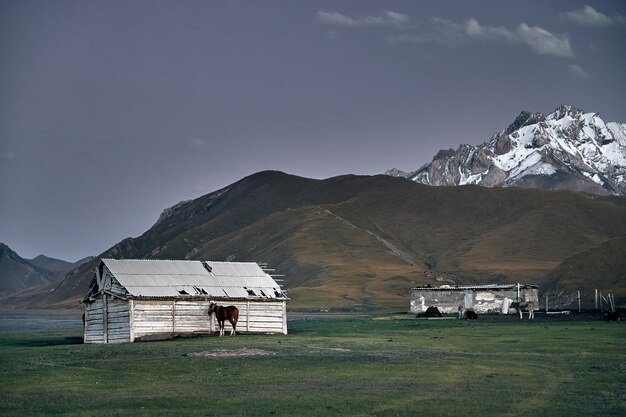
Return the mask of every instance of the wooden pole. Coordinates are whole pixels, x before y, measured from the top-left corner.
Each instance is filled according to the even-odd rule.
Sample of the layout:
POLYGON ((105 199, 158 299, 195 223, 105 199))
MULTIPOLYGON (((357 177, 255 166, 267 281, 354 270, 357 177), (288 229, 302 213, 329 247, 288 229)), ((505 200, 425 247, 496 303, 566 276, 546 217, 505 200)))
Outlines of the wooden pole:
POLYGON ((581 296, 580 291, 577 292, 578 296, 578 310, 580 314, 581 311, 581 296))
POLYGON ((600 292, 599 294, 600 310, 603 310, 603 306, 602 302, 603 296, 602 298, 602 293, 600 292))
POLYGON ((249 326, 250 308, 250 300, 246 301, 246 333, 249 333, 249 326))
MULTIPOLYGON (((610 301, 608 299, 601 295, 600 301, 601 305, 601 309, 603 309, 603 302, 607 304, 608 308, 612 307, 611 306, 610 301)), ((610 299, 610 294, 606 296, 610 299)))
POLYGON ((103 292, 103 339, 104 343, 108 343, 108 307, 107 294, 103 292))
POLYGON ((545 308, 547 314, 548 311, 548 296, 546 293, 545 300, 545 308))
POLYGON ((175 333, 176 331, 176 302, 174 299, 172 302, 171 316, 172 318, 172 333, 175 333))
POLYGON ((598 289, 595 289, 595 309, 598 309, 598 289))

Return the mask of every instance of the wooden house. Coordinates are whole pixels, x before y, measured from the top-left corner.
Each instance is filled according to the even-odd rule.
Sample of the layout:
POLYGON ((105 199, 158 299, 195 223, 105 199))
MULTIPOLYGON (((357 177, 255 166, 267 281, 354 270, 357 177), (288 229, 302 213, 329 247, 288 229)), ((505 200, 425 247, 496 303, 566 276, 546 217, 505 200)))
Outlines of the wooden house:
MULTIPOLYGON (((177 260, 126 260, 102 259, 98 266, 89 292, 83 301, 85 312, 84 343, 115 343, 162 339, 188 334, 209 334, 216 330, 215 318, 207 314, 211 301, 222 305, 235 305, 240 310, 236 333, 276 333, 287 334, 286 295, 273 278, 256 263, 177 260)), ((226 322, 228 331, 231 326, 226 322)))
POLYGON ((428 286, 416 287, 411 290, 410 301, 410 313, 422 313, 430 306, 436 307, 443 313, 457 313, 459 305, 468 310, 472 310, 478 313, 502 312, 504 300, 507 299, 513 302, 534 302, 538 309, 539 303, 537 285, 517 284, 494 284, 459 286, 442 285, 438 287, 428 286))

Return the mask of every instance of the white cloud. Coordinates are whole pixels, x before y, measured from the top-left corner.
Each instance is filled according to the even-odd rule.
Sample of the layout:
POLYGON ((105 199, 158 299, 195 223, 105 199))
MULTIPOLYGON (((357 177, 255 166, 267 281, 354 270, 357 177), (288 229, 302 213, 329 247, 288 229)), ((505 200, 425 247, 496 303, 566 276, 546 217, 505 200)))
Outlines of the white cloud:
POLYGON ((343 27, 374 27, 399 29, 408 26, 410 19, 406 14, 386 10, 382 16, 353 17, 336 12, 332 12, 318 11, 318 20, 324 24, 343 27))
POLYGON ((567 35, 557 35, 539 27, 531 27, 523 23, 516 28, 514 39, 528 46, 534 53, 541 55, 552 55, 562 57, 573 57, 574 55, 567 35))
POLYGON ((580 79, 586 79, 590 78, 589 74, 585 71, 578 65, 574 64, 569 64, 568 68, 571 74, 580 79))
POLYGON ((587 26, 604 27, 615 25, 626 25, 626 16, 618 15, 610 16, 598 11, 590 6, 586 5, 580 9, 562 13, 560 16, 576 24, 587 26))
POLYGON ((466 37, 464 31, 463 25, 444 19, 434 17, 429 20, 434 26, 434 31, 430 34, 434 40, 449 46, 456 46, 462 44, 465 40, 466 37))
POLYGON ((506 44, 515 46, 520 45, 525 46, 538 55, 551 55, 561 57, 572 57, 574 54, 567 36, 554 34, 542 28, 522 23, 512 30, 502 26, 493 26, 481 25, 477 20, 472 18, 461 24, 438 18, 430 20, 436 25, 436 35, 432 38, 446 45, 456 45, 468 39, 479 42, 506 44))
POLYGON ((514 33, 503 27, 482 26, 477 20, 472 18, 466 21, 464 27, 464 31, 466 35, 473 39, 481 41, 500 42, 514 42, 514 33))
POLYGON ((469 41, 527 47, 532 52, 538 55, 548 55, 567 58, 575 56, 569 40, 566 34, 556 34, 537 26, 530 26, 525 23, 520 23, 515 29, 510 29, 503 26, 494 26, 482 25, 476 19, 471 18, 462 23, 435 17, 430 19, 430 25, 412 25, 408 15, 387 10, 382 16, 353 17, 336 12, 318 11, 318 19, 321 23, 335 27, 375 27, 395 30, 386 34, 385 38, 390 45, 405 43, 419 44, 436 42, 449 46, 457 46, 469 41))

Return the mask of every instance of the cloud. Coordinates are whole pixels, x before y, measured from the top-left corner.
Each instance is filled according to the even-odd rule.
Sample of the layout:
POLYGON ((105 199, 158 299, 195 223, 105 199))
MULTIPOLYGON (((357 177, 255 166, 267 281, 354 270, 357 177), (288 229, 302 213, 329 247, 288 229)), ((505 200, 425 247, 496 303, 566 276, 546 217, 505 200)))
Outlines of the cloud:
POLYGON ((569 21, 583 26, 606 27, 617 25, 621 25, 626 26, 626 16, 621 15, 609 16, 602 13, 590 6, 586 5, 580 9, 579 9, 561 13, 561 17, 569 21))
POLYGON ((554 34, 542 28, 522 23, 512 30, 502 26, 489 26, 480 24, 477 20, 472 18, 463 23, 457 23, 449 20, 438 18, 431 18, 434 29, 430 34, 422 35, 395 35, 393 42, 438 42, 450 46, 457 46, 469 40, 482 43, 501 44, 515 46, 525 46, 537 55, 549 55, 567 58, 575 56, 567 36, 554 34))
POLYGON ((473 39, 481 41, 498 42, 514 42, 514 33, 503 27, 482 26, 477 20, 472 18, 466 21, 463 29, 466 35, 473 39))
POLYGON ((522 23, 516 28, 514 40, 526 45, 534 52, 539 55, 552 55, 562 57, 573 57, 574 55, 567 35, 557 35, 539 27, 532 27, 522 23))
POLYGON ((590 78, 589 74, 585 71, 578 65, 574 64, 569 64, 568 68, 571 74, 580 79, 586 79, 590 78))
POLYGON ((377 16, 353 17, 336 12, 317 11, 318 19, 321 23, 338 27, 349 27, 354 28, 361 27, 365 28, 369 27, 378 28, 388 28, 399 29, 408 26, 410 20, 408 15, 392 11, 385 11, 383 15, 377 16))
POLYGON ((574 55, 567 35, 556 35, 542 28, 521 23, 514 30, 510 30, 504 27, 483 26, 476 19, 470 19, 465 22, 464 29, 466 35, 473 40, 487 42, 511 44, 512 45, 524 45, 537 55, 551 55, 561 57, 571 57, 574 55))
POLYGON ((494 26, 482 25, 476 19, 471 18, 461 24, 450 20, 434 17, 430 19, 430 25, 412 25, 409 16, 398 12, 388 11, 380 16, 353 17, 336 12, 319 11, 317 15, 319 22, 335 27, 373 27, 394 30, 385 34, 385 38, 390 45, 397 45, 403 43, 421 44, 428 43, 439 43, 449 46, 457 46, 469 41, 525 47, 537 55, 547 55, 568 58, 573 57, 574 53, 567 35, 552 33, 544 28, 521 23, 514 29, 510 29, 503 26, 494 26))

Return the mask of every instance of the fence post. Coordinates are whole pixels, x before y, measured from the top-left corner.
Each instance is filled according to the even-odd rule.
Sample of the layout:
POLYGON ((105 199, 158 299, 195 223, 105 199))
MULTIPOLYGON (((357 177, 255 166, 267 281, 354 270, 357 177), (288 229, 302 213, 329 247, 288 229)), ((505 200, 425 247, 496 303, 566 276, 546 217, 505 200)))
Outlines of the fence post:
POLYGON ((580 314, 581 310, 581 296, 580 291, 577 292, 578 296, 578 311, 580 314))
POLYGON ((603 302, 602 304, 603 299, 601 291, 600 290, 599 296, 600 296, 599 300, 600 304, 600 310, 603 310, 603 302))

